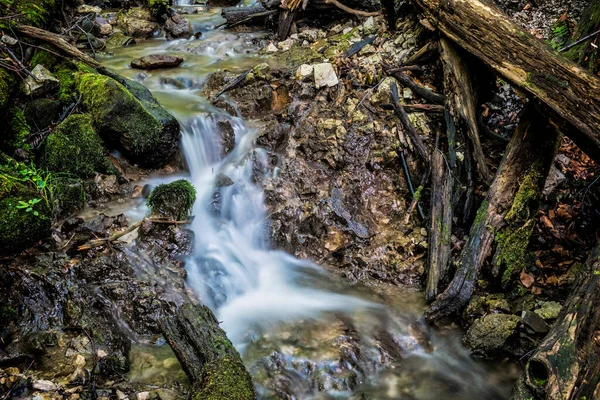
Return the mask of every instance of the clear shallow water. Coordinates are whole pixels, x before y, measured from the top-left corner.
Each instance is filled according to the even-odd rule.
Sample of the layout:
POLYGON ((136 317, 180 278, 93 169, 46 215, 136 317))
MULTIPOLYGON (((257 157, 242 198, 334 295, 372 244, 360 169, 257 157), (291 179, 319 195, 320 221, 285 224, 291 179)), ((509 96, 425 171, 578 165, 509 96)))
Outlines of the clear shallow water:
MULTIPOLYGON (((474 361, 460 342, 460 333, 455 329, 434 332, 419 322, 424 308, 421 294, 397 289, 384 294, 349 285, 307 260, 299 260, 283 252, 271 249, 268 236, 269 222, 262 189, 254 184, 253 173, 264 168, 253 168, 254 164, 266 163, 264 152, 253 145, 258 130, 247 121, 214 108, 201 96, 200 88, 209 73, 225 68, 233 72, 242 72, 263 61, 252 54, 262 33, 238 34, 211 30, 222 21, 218 9, 188 16, 196 28, 204 31, 201 39, 170 41, 158 38, 115 51, 114 57, 103 60, 105 65, 128 77, 144 83, 164 106, 180 120, 183 130, 182 147, 189 169, 188 176, 198 191, 192 228, 196 234, 195 255, 187 260, 188 284, 202 301, 214 310, 230 338, 239 349, 252 374, 261 398, 330 399, 362 398, 361 394, 374 399, 500 399, 508 397, 515 371, 512 365, 488 365, 474 361), (131 59, 152 53, 163 53, 183 56, 185 61, 180 68, 147 72, 128 68, 131 59), (236 147, 222 158, 217 121, 228 120, 235 131, 236 147), (215 187, 221 173, 233 180, 231 186, 215 187)), ((178 177, 157 178, 154 183, 172 180, 178 177)), ((145 211, 143 205, 134 212, 139 215, 145 211)))

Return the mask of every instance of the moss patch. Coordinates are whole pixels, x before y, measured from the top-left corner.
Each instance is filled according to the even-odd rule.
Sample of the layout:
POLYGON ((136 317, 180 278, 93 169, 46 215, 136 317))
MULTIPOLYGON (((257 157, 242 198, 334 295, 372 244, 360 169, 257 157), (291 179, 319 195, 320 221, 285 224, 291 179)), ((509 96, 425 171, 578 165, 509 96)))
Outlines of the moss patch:
POLYGON ((14 75, 8 71, 0 67, 0 112, 6 108, 10 104, 10 100, 16 86, 16 80, 14 75))
POLYGON ((224 400, 229 399, 234 400, 248 400, 256 398, 253 387, 252 381, 244 366, 241 361, 226 357, 205 365, 199 385, 200 389, 193 395, 193 400, 224 400))
POLYGON ((54 133, 47 137, 42 158, 42 166, 50 170, 70 173, 85 178, 92 176, 97 172, 109 172, 110 164, 105 155, 105 150, 99 137, 92 126, 92 120, 88 115, 79 114, 70 116, 58 126, 54 133))
POLYGON ((9 111, 8 115, 10 135, 6 140, 7 147, 11 152, 18 148, 21 148, 26 151, 30 151, 30 147, 26 141, 27 136, 32 132, 27 122, 24 113, 19 107, 12 107, 9 111))
POLYGON ((196 189, 186 180, 181 179, 168 184, 161 184, 154 189, 148 198, 147 203, 153 214, 159 215, 178 220, 185 220, 191 212, 196 198, 196 189))

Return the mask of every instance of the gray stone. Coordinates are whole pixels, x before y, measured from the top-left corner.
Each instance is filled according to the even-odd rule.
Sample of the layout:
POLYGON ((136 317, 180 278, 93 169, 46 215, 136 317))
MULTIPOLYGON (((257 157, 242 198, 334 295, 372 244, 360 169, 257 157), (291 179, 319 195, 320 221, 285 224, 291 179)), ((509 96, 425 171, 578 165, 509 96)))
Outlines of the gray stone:
POLYGON ((29 75, 24 82, 22 88, 25 95, 38 96, 48 93, 59 88, 59 80, 48 70, 43 65, 39 64, 31 71, 33 76, 29 75))
POLYGON ((542 193, 546 196, 550 195, 559 185, 563 183, 566 179, 565 175, 553 164, 551 168, 542 193))
POLYGON ((323 63, 314 65, 314 71, 315 85, 317 89, 325 86, 330 87, 336 86, 339 82, 338 78, 333 68, 332 64, 328 63, 323 63))
POLYGON ((215 182, 215 186, 218 187, 223 187, 230 186, 234 184, 233 180, 228 176, 222 173, 220 173, 217 177, 215 182))
POLYGON ((377 33, 378 29, 378 27, 373 16, 370 16, 363 24, 363 34, 365 35, 369 35, 377 33))
POLYGON ((534 312, 530 311, 523 311, 521 314, 522 321, 527 328, 533 333, 546 333, 549 331, 549 327, 547 323, 539 315, 534 312))
POLYGON ((464 338, 465 344, 472 349, 474 353, 486 356, 491 356, 502 350, 508 340, 515 332, 521 320, 518 316, 505 314, 490 314, 476 320, 467 332, 464 338))
POLYGON ((188 38, 192 35, 193 31, 192 27, 188 20, 179 14, 175 13, 165 22, 165 29, 168 39, 177 38, 188 38))
POLYGON ((312 76, 314 72, 314 67, 311 65, 306 64, 302 64, 297 70, 296 75, 296 79, 298 80, 305 81, 309 80, 312 76))
POLYGON ((133 68, 150 70, 151 69, 171 68, 179 66, 184 60, 180 57, 164 55, 153 54, 136 59, 131 62, 131 67, 133 68))
POLYGON ((540 302, 538 308, 534 312, 538 315, 545 320, 552 320, 557 318, 563 306, 557 302, 551 301, 549 302, 540 302))

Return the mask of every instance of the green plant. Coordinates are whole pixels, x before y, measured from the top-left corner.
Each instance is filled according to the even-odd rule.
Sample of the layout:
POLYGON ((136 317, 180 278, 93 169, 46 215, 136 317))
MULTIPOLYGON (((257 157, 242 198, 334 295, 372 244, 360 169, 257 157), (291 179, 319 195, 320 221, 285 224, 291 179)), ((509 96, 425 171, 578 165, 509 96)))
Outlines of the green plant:
POLYGON ((41 201, 42 200, 38 198, 34 198, 26 202, 21 200, 19 200, 18 205, 17 203, 16 208, 21 209, 25 209, 26 212, 32 212, 34 216, 38 216, 40 215, 38 211, 36 211, 33 209, 35 205, 41 201))

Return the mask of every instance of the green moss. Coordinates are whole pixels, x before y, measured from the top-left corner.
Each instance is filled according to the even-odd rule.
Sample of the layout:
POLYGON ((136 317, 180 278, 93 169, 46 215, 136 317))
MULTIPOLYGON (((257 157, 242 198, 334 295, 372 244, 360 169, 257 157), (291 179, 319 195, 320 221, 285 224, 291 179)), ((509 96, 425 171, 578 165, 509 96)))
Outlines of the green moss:
POLYGON ((74 74, 78 71, 76 66, 72 63, 68 61, 64 61, 57 66, 53 71, 53 73, 60 83, 57 99, 64 104, 69 104, 74 101, 75 87, 75 83, 74 74))
POLYGON ((31 67, 32 69, 39 64, 43 65, 43 66, 49 70, 51 70, 60 62, 59 58, 55 55, 46 50, 42 49, 37 49, 34 54, 30 62, 31 67))
POLYGON ((168 15, 168 10, 172 2, 168 0, 148 0, 148 7, 150 11, 152 17, 160 21, 164 21, 165 20, 164 16, 168 15))
POLYGON ((148 112, 140 102, 122 85, 110 77, 91 73, 80 73, 75 76, 76 87, 83 97, 83 101, 101 135, 110 141, 118 141, 127 150, 135 154, 141 154, 157 147, 161 142, 163 126, 155 117, 148 112))
MULTIPOLYGON (((591 34, 597 30, 600 25, 600 2, 596 1, 590 1, 583 13, 583 15, 577 26, 576 34, 571 39, 571 44, 582 38, 591 34)), ((597 50, 589 44, 593 41, 590 39, 575 46, 563 53, 564 56, 578 63, 583 64, 593 72, 595 73, 599 71, 598 62, 597 50)))
POLYGON ((14 151, 15 149, 20 148, 26 151, 30 151, 30 145, 25 141, 31 132, 31 130, 27 122, 23 111, 18 107, 12 107, 9 111, 9 119, 10 137, 5 141, 9 149, 14 151))
MULTIPOLYGON (((40 28, 44 28, 50 21, 56 10, 56 2, 53 0, 2 0, 2 5, 0 13, 0 16, 15 15, 20 15, 13 20, 22 24, 34 26, 40 28)), ((4 29, 8 28, 7 20, 2 20, 3 24, 0 28, 4 29)))
POLYGON ((3 68, 0 68, 0 112, 6 109, 10 104, 10 100, 16 86, 16 80, 14 74, 8 71, 3 68))
POLYGON ((182 220, 186 219, 192 210, 196 197, 196 190, 187 180, 181 179, 168 184, 162 184, 157 186, 152 192, 148 198, 147 203, 153 214, 159 215, 178 220, 182 220))
POLYGON ((244 366, 241 361, 227 357, 215 361, 206 365, 203 369, 201 378, 199 384, 199 390, 195 392, 192 398, 195 400, 248 400, 256 398, 253 387, 252 381, 244 366))
POLYGON ((58 126, 54 132, 46 140, 44 151, 42 157, 42 166, 47 169, 60 172, 67 172, 85 178, 92 176, 97 172, 106 173, 110 168, 110 164, 105 155, 105 150, 99 137, 92 126, 92 120, 88 115, 76 114, 70 116, 58 126))
POLYGON ((69 177, 58 177, 51 182, 49 190, 51 193, 51 206, 54 218, 57 219, 63 218, 81 211, 85 205, 86 198, 83 181, 69 177))

